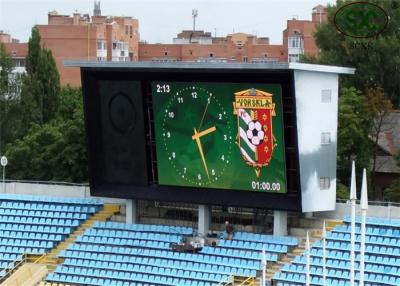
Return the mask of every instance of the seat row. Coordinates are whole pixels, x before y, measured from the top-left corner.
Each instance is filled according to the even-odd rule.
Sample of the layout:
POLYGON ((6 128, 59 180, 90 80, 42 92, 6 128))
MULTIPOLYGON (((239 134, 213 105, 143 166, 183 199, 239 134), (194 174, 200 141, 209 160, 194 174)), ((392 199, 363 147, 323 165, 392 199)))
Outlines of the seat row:
MULTIPOLYGON (((365 253, 373 253, 382 255, 399 256, 400 258, 400 245, 385 247, 387 246, 381 246, 370 243, 365 245, 365 253)), ((350 242, 332 241, 327 241, 326 246, 327 249, 333 249, 345 251, 349 251, 350 249, 350 242)), ((316 248, 321 248, 323 244, 319 240, 314 243, 313 247, 316 248)), ((355 251, 358 252, 360 251, 360 244, 356 242, 355 247, 355 251)))
POLYGON ((129 280, 132 274, 149 274, 172 277, 175 278, 184 278, 196 280, 201 280, 211 282, 218 282, 230 275, 227 275, 197 271, 182 270, 178 269, 170 268, 159 266, 155 266, 135 265, 130 269, 118 270, 99 268, 91 267, 93 268, 89 268, 61 265, 63 266, 58 266, 55 270, 56 273, 63 274, 72 274, 85 276, 98 277, 114 277, 118 279, 125 280, 129 280))
POLYGON ((33 247, 13 246, 9 246, 0 245, 0 253, 17 254, 19 255, 27 253, 30 254, 42 254, 46 252, 47 248, 33 247))
POLYGON ((167 233, 154 233, 150 232, 128 231, 116 231, 104 229, 87 229, 84 234, 86 236, 108 237, 117 238, 125 238, 136 239, 151 240, 168 242, 172 243, 173 242, 177 243, 182 241, 182 235, 171 234, 167 233))
POLYGON ((48 241, 34 240, 26 239, 0 238, 0 245, 3 246, 23 247, 43 248, 49 249, 53 248, 55 244, 54 241, 48 241))
POLYGON ((36 232, 26 232, 18 231, 0 230, 0 238, 4 238, 23 239, 37 240, 50 241, 60 241, 63 239, 63 235, 59 234, 40 233, 36 232))
MULTIPOLYGON (((389 246, 399 246, 400 244, 400 238, 376 235, 366 235, 366 243, 369 244, 377 244, 389 246)), ((351 234, 349 233, 339 232, 335 232, 335 230, 330 233, 327 234, 327 240, 331 240, 350 241, 351 239, 351 234)), ((360 242, 361 240, 361 236, 362 235, 358 234, 354 237, 356 242, 360 242)))
POLYGON ((109 260, 93 260, 77 258, 66 258, 63 265, 68 266, 90 267, 104 269, 124 270, 129 269, 136 265, 151 266, 162 266, 178 270, 199 271, 201 272, 227 274, 229 275, 233 273, 242 276, 256 276, 256 270, 245 269, 241 268, 213 264, 171 260, 169 259, 132 257, 127 260, 122 257, 118 260, 114 256, 109 260))
MULTIPOLYGON (((390 264, 384 265, 373 262, 366 260, 365 269, 370 272, 388 274, 393 274, 400 273, 400 267, 394 265, 397 264, 390 264)), ((342 260, 326 258, 325 264, 327 267, 343 269, 350 269, 350 260, 342 260)), ((321 267, 323 266, 323 257, 310 257, 310 264, 321 267)), ((293 259, 293 264, 306 264, 306 258, 303 254, 303 256, 296 256, 294 260, 293 259)), ((356 257, 355 262, 355 269, 359 269, 359 257, 356 257)))
MULTIPOLYGON (((400 228, 383 228, 379 227, 367 226, 366 229, 366 234, 369 235, 374 235, 386 237, 386 236, 391 237, 400 237, 400 228)), ((349 225, 337 225, 334 229, 335 232, 340 232, 349 233, 350 235, 351 230, 351 226, 349 225)), ((361 233, 361 227, 356 225, 355 231, 356 235, 361 233)))
MULTIPOLYGON (((400 257, 395 257, 387 255, 371 254, 366 254, 365 257, 365 261, 366 261, 377 264, 392 265, 400 265, 400 257)), ((350 251, 344 250, 327 250, 326 255, 327 258, 331 258, 340 260, 344 260, 349 261, 350 259, 350 251)), ((323 252, 322 248, 312 248, 310 252, 311 256, 323 257, 323 252)), ((360 253, 356 253, 356 260, 359 260, 360 256, 360 253)))
POLYGON ((122 230, 130 230, 142 232, 151 232, 166 233, 182 235, 189 235, 193 233, 193 229, 189 227, 173 226, 158 225, 138 224, 130 224, 115 222, 101 222, 99 221, 94 223, 93 228, 96 229, 101 228, 99 229, 122 230))
POLYGON ((62 227, 58 226, 33 225, 25 224, 4 223, 0 223, 0 230, 7 231, 14 231, 33 232, 37 233, 56 234, 68 234, 72 231, 71 227, 67 226, 62 227))
POLYGON ((44 225, 61 226, 69 226, 76 227, 80 225, 80 220, 71 219, 51 218, 26 217, 12 216, 0 216, 0 223, 7 223, 28 224, 44 225))
POLYGON ((123 281, 118 279, 117 277, 93 277, 78 275, 70 275, 54 273, 50 273, 47 278, 47 281, 61 282, 66 283, 71 283, 81 285, 106 286, 115 286, 124 285, 134 286, 161 285, 188 286, 211 286, 216 284, 214 283, 189 279, 176 278, 157 275, 144 274, 138 273, 132 273, 129 278, 123 281))
MULTIPOLYGON (((383 226, 388 227, 399 228, 400 226, 400 219, 391 219, 379 217, 366 217, 366 224, 369 225, 375 225, 381 227, 383 226)), ((345 216, 344 219, 345 222, 350 223, 351 221, 351 217, 349 216, 345 216)), ((356 217, 356 223, 360 224, 361 222, 361 217, 356 217)))
POLYGON ((289 237, 285 236, 286 237, 262 234, 243 232, 236 232, 234 235, 233 239, 236 240, 240 240, 254 242, 270 243, 281 244, 291 246, 295 246, 299 243, 297 238, 293 237, 289 237))
POLYGON ((141 247, 142 248, 165 249, 170 249, 170 243, 159 241, 149 240, 131 239, 108 237, 93 236, 89 236, 83 235, 85 236, 79 236, 75 239, 77 243, 86 243, 102 245, 119 246, 141 247))
MULTIPOLYGON (((390 285, 394 286, 400 285, 400 279, 399 277, 383 275, 379 275, 365 273, 365 285, 390 285)), ((275 273, 273 279, 281 282, 285 281, 297 283, 304 285, 306 281, 306 275, 303 273, 299 273, 287 272, 283 271, 275 273)), ((327 276, 327 285, 345 285, 349 280, 349 276, 340 276, 342 272, 337 271, 334 276, 327 276)), ((323 285, 322 275, 311 271, 311 284, 323 285)), ((355 274, 355 280, 359 280, 359 274, 357 271, 355 274)))
MULTIPOLYGON (((381 275, 389 277, 398 275, 398 268, 396 267, 390 268, 390 271, 385 272, 383 268, 381 269, 372 264, 366 263, 365 266, 365 272, 367 276, 374 277, 374 275, 381 275)), ((346 265, 349 267, 339 267, 339 265, 333 265, 327 262, 326 267, 327 275, 331 277, 336 277, 345 279, 349 279, 349 273, 350 265, 346 265)), ((305 264, 291 263, 293 264, 287 264, 281 269, 284 271, 301 273, 306 274, 306 268, 305 264)), ((310 267, 310 273, 317 275, 323 275, 323 266, 318 265, 318 266, 311 262, 310 267)), ((357 272, 359 268, 358 262, 355 268, 357 272)))
POLYGON ((202 254, 182 253, 166 250, 143 249, 135 248, 113 247, 105 247, 101 248, 96 245, 90 245, 70 244, 67 249, 60 252, 60 257, 68 258, 77 258, 82 257, 90 259, 91 256, 98 253, 118 254, 128 256, 135 256, 157 258, 168 258, 172 260, 195 262, 206 263, 237 267, 253 269, 259 270, 261 266, 260 261, 256 261, 242 258, 225 257, 202 254))
POLYGON ((237 240, 220 240, 218 245, 219 247, 236 248, 250 250, 262 251, 264 249, 268 252, 287 253, 288 251, 288 246, 277 243, 267 243, 253 242, 237 240))
MULTIPOLYGON (((237 249, 228 248, 214 247, 207 247, 203 247, 203 248, 200 253, 207 254, 221 256, 231 257, 235 257, 239 258, 241 257, 245 257, 249 259, 260 261, 261 259, 261 252, 252 251, 248 251, 237 249)), ((279 259, 277 254, 270 253, 266 253, 266 257, 267 261, 271 261, 275 262, 279 259)))
POLYGON ((85 220, 88 218, 88 214, 84 213, 66 212, 60 211, 56 211, 34 210, 12 209, 10 209, 0 208, 0 215, 14 216, 33 217, 59 218, 74 219, 85 220))

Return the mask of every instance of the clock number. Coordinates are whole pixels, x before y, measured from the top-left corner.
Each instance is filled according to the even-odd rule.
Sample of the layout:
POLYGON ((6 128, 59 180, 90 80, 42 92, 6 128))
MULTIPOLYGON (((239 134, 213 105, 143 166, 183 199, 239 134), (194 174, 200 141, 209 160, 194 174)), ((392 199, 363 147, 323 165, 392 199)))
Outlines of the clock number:
POLYGON ((183 103, 183 97, 179 97, 177 98, 178 102, 179 103, 183 103))
POLYGON ((225 142, 227 139, 227 135, 226 134, 223 135, 224 137, 225 142))
POLYGON ((172 158, 175 158, 176 157, 176 153, 174 152, 172 152, 172 158))
POLYGON ((211 172, 212 176, 215 176, 216 173, 214 169, 213 168, 211 172))
POLYGON ((166 133, 168 138, 169 138, 171 137, 171 133, 169 131, 166 133))
POLYGON ((175 117, 175 115, 173 111, 172 111, 168 113, 169 118, 171 118, 171 119, 175 117))
POLYGON ((187 168, 185 166, 184 168, 184 174, 186 174, 186 172, 187 168))
POLYGON ((210 96, 207 100, 207 102, 209 105, 211 101, 211 97, 210 96))
POLYGON ((196 99, 197 97, 197 92, 192 92, 192 98, 196 99))
POLYGON ((198 174, 197 178, 198 176, 198 180, 201 180, 201 174, 198 174))
POLYGON ((220 112, 218 115, 219 120, 222 120, 222 114, 220 112))
POLYGON ((222 155, 221 158, 222 161, 226 160, 225 159, 224 155, 222 155))
POLYGON ((157 87, 157 93, 169 93, 170 91, 170 87, 167 83, 167 85, 164 84, 164 85, 157 84, 156 89, 157 87))

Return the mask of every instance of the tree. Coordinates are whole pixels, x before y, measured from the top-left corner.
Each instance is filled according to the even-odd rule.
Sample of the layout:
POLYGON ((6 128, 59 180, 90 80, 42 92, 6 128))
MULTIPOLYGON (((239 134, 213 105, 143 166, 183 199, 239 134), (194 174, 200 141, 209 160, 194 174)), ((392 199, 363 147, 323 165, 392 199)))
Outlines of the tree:
POLYGON ((54 59, 50 50, 45 49, 40 46, 40 37, 38 29, 33 27, 31 37, 28 45, 29 49, 27 57, 27 71, 26 75, 23 79, 23 85, 21 95, 22 121, 22 127, 21 134, 25 134, 32 124, 42 124, 47 123, 56 117, 60 98, 60 83, 59 74, 54 59))
POLYGON ((7 156, 9 159, 8 176, 16 179, 39 180, 49 180, 75 182, 87 182, 87 165, 85 139, 85 133, 83 117, 83 107, 81 90, 68 87, 62 89, 61 94, 61 105, 56 118, 49 122, 41 125, 33 124, 24 137, 7 146, 7 156))
POLYGON ((400 43, 399 39, 400 35, 400 8, 396 9, 392 7, 392 1, 380 0, 373 0, 368 2, 375 3, 381 7, 388 13, 390 20, 385 30, 375 38, 357 39, 341 34, 334 25, 334 16, 338 9, 346 4, 355 1, 351 0, 338 0, 336 5, 328 6, 328 21, 324 24, 319 25, 314 36, 318 47, 321 51, 318 57, 302 56, 302 61, 314 63, 353 67, 357 68, 354 76, 347 76, 342 79, 342 86, 347 87, 354 87, 359 90, 364 90, 369 87, 380 86, 385 90, 385 97, 390 99, 395 106, 399 107, 400 103, 400 43))
POLYGON ((10 88, 10 83, 12 76, 12 70, 14 66, 11 58, 6 52, 4 44, 0 42, 0 115, 1 113, 0 120, 0 153, 2 153, 3 147, 7 141, 7 130, 8 132, 7 124, 8 120, 7 115, 7 102, 10 98, 9 90, 10 88))
POLYGON ((390 124, 387 124, 386 119, 392 111, 392 104, 389 100, 385 98, 383 89, 380 87, 373 88, 368 88, 366 92, 366 98, 367 116, 371 118, 369 132, 369 136, 372 144, 371 153, 371 162, 372 160, 371 169, 371 185, 375 201, 376 200, 383 200, 383 192, 378 190, 375 186, 375 174, 377 169, 378 143, 380 136, 383 132, 388 131, 394 127, 390 124))
POLYGON ((354 88, 342 88, 339 99, 338 118, 338 139, 337 162, 337 171, 338 179, 342 184, 349 185, 350 172, 350 168, 352 160, 356 161, 358 166, 357 170, 361 173, 361 169, 369 167, 371 143, 368 137, 368 133, 370 122, 368 116, 365 97, 359 91, 354 88))

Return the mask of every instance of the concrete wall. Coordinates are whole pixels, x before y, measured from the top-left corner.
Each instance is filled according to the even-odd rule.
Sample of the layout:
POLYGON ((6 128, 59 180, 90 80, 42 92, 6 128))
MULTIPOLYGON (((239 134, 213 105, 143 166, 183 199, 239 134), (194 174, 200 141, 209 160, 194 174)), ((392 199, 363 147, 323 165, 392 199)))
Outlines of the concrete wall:
MULTIPOLYGON (((76 197, 81 198, 90 197, 90 191, 88 186, 72 185, 41 184, 31 183, 8 182, 5 185, 5 191, 3 191, 3 186, 0 182, 0 193, 15 194, 36 195, 62 197, 76 197)), ((400 219, 400 203, 395 206, 369 206, 368 212, 368 216, 387 217, 400 219)), ((336 211, 316 212, 312 215, 316 217, 338 219, 343 219, 343 217, 350 214, 350 204, 342 203, 336 203, 336 211)), ((107 203, 116 203, 124 205, 126 204, 126 199, 108 198, 102 198, 107 203)), ((358 207, 356 215, 360 215, 360 211, 358 207)))
MULTIPOLYGON (((381 217, 385 218, 400 219, 400 204, 396 204, 395 206, 391 205, 387 206, 379 206, 369 205, 368 209, 367 216, 381 217)), ((336 203, 336 211, 321 212, 317 212, 312 215, 315 217, 329 218, 336 219, 343 219, 345 216, 349 216, 351 213, 351 207, 350 203, 336 203)), ((356 216, 360 216, 361 212, 358 204, 356 207, 356 216)))
MULTIPOLYGON (((0 193, 12 194, 29 195, 47 196, 62 197, 70 197, 83 198, 90 197, 90 191, 89 186, 77 185, 67 185, 36 183, 7 182, 5 184, 5 190, 3 190, 3 185, 0 183, 0 193)), ((125 204, 126 199, 106 198, 101 198, 107 203, 114 203, 125 204)))

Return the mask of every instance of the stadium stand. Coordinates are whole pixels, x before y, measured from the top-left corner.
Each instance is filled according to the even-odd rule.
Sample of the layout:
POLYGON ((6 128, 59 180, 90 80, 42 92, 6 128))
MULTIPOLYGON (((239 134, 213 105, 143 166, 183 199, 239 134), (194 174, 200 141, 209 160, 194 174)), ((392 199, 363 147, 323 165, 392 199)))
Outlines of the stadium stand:
POLYGON ((21 261, 26 254, 39 255, 47 253, 61 242, 67 237, 94 213, 103 208, 103 201, 99 199, 56 198, 56 197, 35 196, 0 194, 0 281, 5 277, 9 270, 14 268, 16 264, 21 261))
POLYGON ((261 251, 263 246, 267 253, 267 258, 276 261, 281 254, 287 252, 287 248, 294 247, 298 242, 296 238, 285 237, 239 232, 230 240, 220 239, 217 246, 204 246, 198 253, 179 252, 171 249, 171 244, 184 242, 193 235, 193 228, 187 227, 118 223, 113 222, 96 222, 92 228, 86 230, 84 234, 77 238, 76 242, 60 253, 60 257, 65 259, 64 263, 56 268, 54 272, 48 275, 47 282, 86 285, 199 285, 216 285, 222 281, 228 281, 232 275, 247 277, 256 277, 257 271, 261 269, 261 251))
MULTIPOLYGON (((400 220, 368 217, 366 221, 365 281, 365 285, 400 285, 400 220)), ((349 285, 350 265, 350 218, 345 216, 344 224, 338 225, 331 231, 327 233, 326 242, 326 269, 327 285, 335 285, 342 286, 349 285)), ((273 277, 274 286, 289 286, 304 285, 306 278, 305 271, 306 257, 305 252, 293 260, 291 264, 287 264, 278 272, 273 277)), ((311 285, 323 285, 322 275, 323 263, 323 253, 321 240, 316 240, 310 252, 310 263, 311 285)), ((356 271, 355 275, 356 283, 359 279, 360 241, 360 218, 356 218, 356 250, 355 267, 356 271)))

